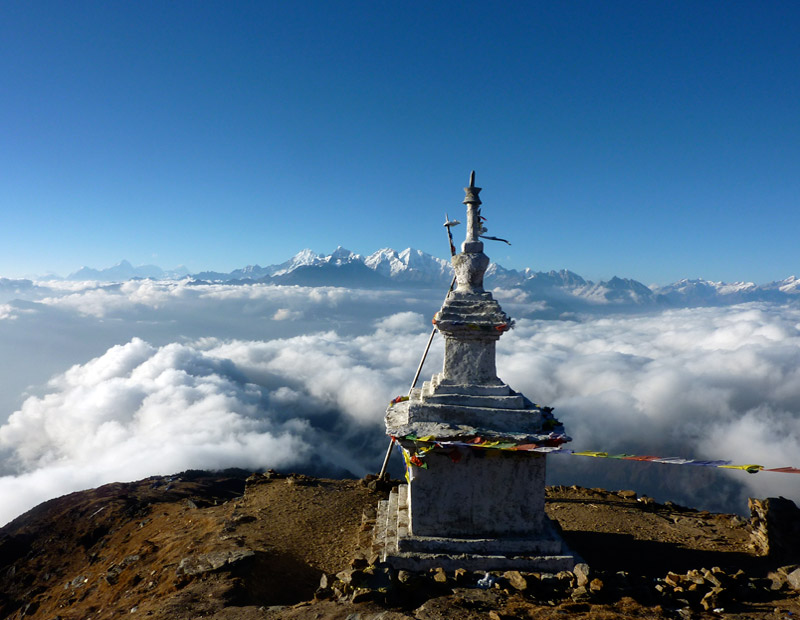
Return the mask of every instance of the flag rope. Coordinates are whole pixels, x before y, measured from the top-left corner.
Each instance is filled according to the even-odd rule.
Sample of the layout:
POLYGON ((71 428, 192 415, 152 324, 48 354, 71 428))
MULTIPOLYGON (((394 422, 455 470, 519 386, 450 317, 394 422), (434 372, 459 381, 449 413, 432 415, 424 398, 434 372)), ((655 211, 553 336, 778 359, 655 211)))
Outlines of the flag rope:
POLYGON ((457 451, 463 448, 470 449, 521 452, 529 452, 541 454, 567 454, 567 455, 658 463, 663 464, 701 466, 744 471, 751 474, 763 472, 800 474, 800 468, 787 466, 768 468, 759 464, 734 464, 729 460, 713 460, 687 459, 679 457, 664 457, 652 455, 613 454, 603 451, 577 451, 561 447, 562 440, 559 436, 542 443, 532 443, 522 444, 511 441, 491 441, 481 437, 465 438, 458 440, 438 440, 432 436, 418 437, 414 435, 407 435, 401 438, 392 437, 393 442, 401 448, 407 468, 406 476, 408 480, 408 468, 412 466, 428 468, 428 464, 424 460, 426 455, 434 450, 448 455, 455 463, 460 459, 460 455, 454 455, 452 451, 457 451), (413 452, 401 444, 400 439, 413 442, 415 447, 413 452))

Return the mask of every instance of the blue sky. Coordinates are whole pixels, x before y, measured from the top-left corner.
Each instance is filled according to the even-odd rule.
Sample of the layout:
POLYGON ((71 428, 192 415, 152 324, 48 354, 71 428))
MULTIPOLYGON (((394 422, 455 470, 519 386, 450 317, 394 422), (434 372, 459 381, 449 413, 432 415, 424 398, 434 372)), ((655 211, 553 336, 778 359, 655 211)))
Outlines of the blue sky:
POLYGON ((445 257, 444 211, 458 217, 469 170, 476 169, 490 233, 511 239, 513 246, 490 244, 486 253, 508 268, 571 269, 588 278, 632 277, 647 283, 665 283, 684 277, 764 282, 799 273, 800 186, 800 4, 789 2, 508 2, 0 2, 0 276, 72 272, 84 264, 103 268, 120 260, 226 271, 249 264, 279 263, 305 247, 328 253, 339 244, 360 253, 411 246, 445 257))

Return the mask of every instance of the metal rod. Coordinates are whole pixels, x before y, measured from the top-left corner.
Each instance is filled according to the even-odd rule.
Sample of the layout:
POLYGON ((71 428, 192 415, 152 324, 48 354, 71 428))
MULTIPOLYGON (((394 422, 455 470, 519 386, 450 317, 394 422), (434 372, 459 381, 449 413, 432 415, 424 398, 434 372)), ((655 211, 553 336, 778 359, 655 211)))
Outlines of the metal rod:
MULTIPOLYGON (((433 327, 426 346, 410 388, 408 393, 409 397, 417 383, 436 332, 436 327, 433 327)), ((394 440, 390 439, 389 445, 379 474, 379 479, 383 479, 387 468, 393 445, 394 440)), ((456 277, 454 276, 452 280, 445 299, 446 300, 453 289, 456 282, 456 277)))
MULTIPOLYGON (((410 388, 408 394, 410 396, 417 383, 436 332, 436 328, 434 325, 410 388)), ((446 220, 444 225, 447 231, 451 253, 451 256, 455 256, 456 252, 450 228, 460 222, 450 220, 446 212, 446 220)), ((378 478, 383 479, 386 472, 394 441, 391 437, 389 444, 378 478)), ((445 302, 455 286, 457 278, 454 276, 445 297, 445 302)), ((474 186, 474 170, 471 175, 470 186, 474 186)))

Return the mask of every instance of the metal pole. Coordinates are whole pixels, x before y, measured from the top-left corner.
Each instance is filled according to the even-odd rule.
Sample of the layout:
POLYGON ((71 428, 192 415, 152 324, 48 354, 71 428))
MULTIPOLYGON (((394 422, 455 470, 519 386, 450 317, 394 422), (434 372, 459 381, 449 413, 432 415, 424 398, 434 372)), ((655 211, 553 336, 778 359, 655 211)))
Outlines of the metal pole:
MULTIPOLYGON (((410 396, 417 383, 436 332, 436 327, 434 326, 430 335, 410 388, 408 394, 410 396)), ((449 217, 446 213, 446 221, 444 225, 446 227, 451 251, 451 256, 455 256, 456 252, 451 233, 450 227, 458 224, 461 222, 449 220, 449 217)), ((389 445, 378 477, 380 480, 384 477, 393 446, 394 440, 390 439, 389 445)), ((453 289, 456 283, 456 278, 454 275, 444 301, 446 301, 453 289)))

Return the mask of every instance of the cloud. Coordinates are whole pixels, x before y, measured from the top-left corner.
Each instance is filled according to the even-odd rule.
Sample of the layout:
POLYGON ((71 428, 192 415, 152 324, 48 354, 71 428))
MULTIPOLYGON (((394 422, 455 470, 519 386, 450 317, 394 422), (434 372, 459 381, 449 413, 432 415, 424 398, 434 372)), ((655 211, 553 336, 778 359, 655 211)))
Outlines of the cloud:
POLYGON ((138 338, 108 349, 104 354, 85 363, 75 365, 50 380, 43 396, 30 396, 0 429, 0 495, 10 498, 0 510, 0 521, 4 522, 47 497, 115 480, 126 480, 196 468, 216 469, 228 467, 302 469, 314 465, 319 472, 363 474, 377 468, 384 441, 382 417, 391 394, 404 393, 419 352, 411 346, 393 347, 393 340, 401 337, 413 346, 426 339, 419 331, 425 322, 420 314, 402 313, 378 321, 371 335, 349 339, 330 332, 266 341, 218 340, 210 337, 186 344, 172 343, 157 347, 138 338))
MULTIPOLYGON (((382 421, 388 400, 407 391, 431 329, 429 318, 441 303, 441 294, 264 285, 195 285, 185 282, 134 281, 116 285, 58 284, 26 302, 12 301, 11 308, 26 308, 14 321, 0 321, 0 358, 11 371, 1 378, 3 390, 18 399, 14 413, 0 428, 0 496, 14 498, 0 516, 0 522, 54 495, 108 482, 197 468, 224 467, 306 469, 338 475, 347 470, 358 476, 378 469, 386 443, 382 421)), ((757 303, 721 308, 674 310, 634 316, 570 316, 562 320, 534 320, 541 308, 517 291, 501 292, 504 308, 517 319, 517 326, 498 343, 498 376, 536 402, 553 406, 574 439, 573 448, 753 462, 768 466, 800 465, 800 306, 757 303)), ((745 496, 783 495, 800 501, 800 475, 757 473, 554 456, 548 460, 549 482, 636 489, 658 497, 709 508, 742 511, 745 496)), ((420 380, 441 369, 444 346, 437 336, 420 380)))
MULTIPOLYGON (((575 449, 731 460, 773 467, 800 465, 800 339, 800 309, 795 306, 748 304, 728 308, 676 310, 638 317, 610 317, 581 321, 520 321, 509 347, 501 350, 497 365, 504 379, 533 399, 553 405, 574 440, 575 449)), ((716 496, 712 489, 706 489, 706 504, 730 510, 742 510, 742 494, 780 493, 800 500, 800 476, 764 473, 752 477, 738 472, 715 472, 738 486, 736 498, 716 496)), ((695 487, 686 478, 698 474, 696 468, 650 465, 651 477, 683 482, 692 493, 669 492, 686 503, 697 503, 695 487)), ((652 486, 663 495, 669 484, 652 486)))

